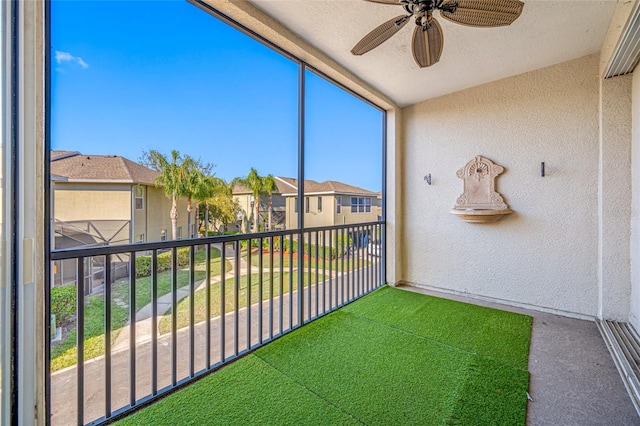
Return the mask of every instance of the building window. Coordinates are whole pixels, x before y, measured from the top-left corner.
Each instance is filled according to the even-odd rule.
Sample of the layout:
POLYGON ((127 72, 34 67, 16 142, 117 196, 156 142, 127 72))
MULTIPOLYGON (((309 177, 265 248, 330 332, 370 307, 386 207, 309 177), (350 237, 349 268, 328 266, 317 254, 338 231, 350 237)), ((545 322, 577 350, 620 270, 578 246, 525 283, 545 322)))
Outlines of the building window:
POLYGON ((143 243, 145 241, 145 237, 144 233, 139 235, 138 240, 139 243, 143 243))
POLYGON ((142 210, 144 207, 144 197, 143 188, 140 186, 136 186, 135 189, 135 209, 138 210, 142 210))
POLYGON ((317 198, 317 209, 318 213, 321 213, 322 211, 322 197, 320 196, 318 197, 317 198))
POLYGON ((342 198, 343 197, 340 196, 336 197, 336 204, 337 208, 336 212, 337 214, 341 214, 342 204, 342 198))
POLYGON ((177 239, 181 239, 182 237, 182 226, 178 226, 180 227, 177 227, 177 233, 176 237, 177 239))
POLYGON ((371 199, 362 197, 351 197, 351 212, 356 213, 371 212, 371 199))
POLYGON ((294 197, 294 213, 298 213, 298 197, 294 197))
POLYGON ((310 204, 309 197, 305 197, 305 213, 309 213, 310 211, 310 204))

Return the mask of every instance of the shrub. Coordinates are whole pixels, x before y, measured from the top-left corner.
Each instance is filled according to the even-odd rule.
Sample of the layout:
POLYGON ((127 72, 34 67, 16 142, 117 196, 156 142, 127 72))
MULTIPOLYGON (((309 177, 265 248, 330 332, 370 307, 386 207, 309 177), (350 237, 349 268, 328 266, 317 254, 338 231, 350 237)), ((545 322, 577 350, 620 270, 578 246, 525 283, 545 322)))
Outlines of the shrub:
POLYGON ((183 247, 178 249, 177 250, 177 261, 178 267, 188 266, 190 261, 190 252, 191 248, 187 247, 183 247))
POLYGON ((151 256, 137 256, 136 259, 136 278, 142 277, 151 276, 151 256))
MULTIPOLYGON (((152 263, 151 256, 136 256, 136 278, 151 276, 151 267, 152 263)), ((158 273, 170 270, 172 265, 172 250, 164 252, 157 255, 157 269, 158 273)), ((188 266, 190 259, 190 247, 183 247, 178 249, 177 250, 177 261, 178 267, 188 266)))
POLYGON ((50 293, 51 299, 51 314, 55 315, 57 322, 62 323, 66 321, 70 318, 75 315, 76 309, 76 285, 68 285, 52 288, 50 293))

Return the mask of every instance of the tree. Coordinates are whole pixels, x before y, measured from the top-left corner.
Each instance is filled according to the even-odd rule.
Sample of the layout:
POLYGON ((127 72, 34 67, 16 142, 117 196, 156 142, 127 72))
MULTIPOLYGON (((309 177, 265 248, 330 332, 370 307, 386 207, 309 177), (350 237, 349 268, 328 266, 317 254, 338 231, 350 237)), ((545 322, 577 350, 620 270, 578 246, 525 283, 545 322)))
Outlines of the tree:
POLYGON ((260 197, 265 194, 264 187, 264 180, 258 173, 256 169, 252 167, 246 178, 236 178, 232 181, 232 185, 238 184, 243 186, 250 190, 254 199, 255 215, 254 228, 255 228, 254 232, 259 232, 259 217, 260 197))
POLYGON ((263 178, 263 191, 267 194, 269 198, 268 205, 268 230, 271 231, 272 229, 272 216, 273 194, 277 193, 278 189, 274 176, 270 174, 263 178))
POLYGON ((155 150, 144 151, 140 159, 140 163, 154 170, 160 172, 160 176, 157 177, 155 181, 156 186, 163 188, 167 197, 171 199, 172 205, 170 215, 172 226, 172 239, 177 239, 177 223, 178 219, 177 202, 178 198, 186 196, 189 194, 188 186, 189 174, 193 168, 197 167, 197 162, 188 156, 182 157, 178 150, 172 150, 170 158, 155 150))
POLYGON ((207 176, 203 170, 199 160, 196 160, 194 165, 188 171, 186 181, 187 212, 187 225, 189 238, 193 238, 191 223, 191 215, 193 208, 193 198, 197 199, 196 194, 203 189, 201 188, 206 184, 205 180, 207 176))
MULTIPOLYGON (((228 193, 223 191, 219 192, 209 199, 209 216, 208 221, 212 223, 218 232, 227 226, 227 225, 236 221, 237 215, 241 210, 239 203, 233 197, 229 189, 228 193)), ((206 217, 206 212, 204 216, 205 223, 208 223, 206 217)))
POLYGON ((231 193, 230 189, 223 179, 212 176, 204 176, 194 188, 193 197, 199 202, 196 206, 197 212, 198 214, 199 204, 204 204, 204 217, 200 218, 199 214, 195 215, 204 223, 205 235, 207 235, 209 220, 210 205, 214 197, 223 196, 227 196, 231 199, 231 193))

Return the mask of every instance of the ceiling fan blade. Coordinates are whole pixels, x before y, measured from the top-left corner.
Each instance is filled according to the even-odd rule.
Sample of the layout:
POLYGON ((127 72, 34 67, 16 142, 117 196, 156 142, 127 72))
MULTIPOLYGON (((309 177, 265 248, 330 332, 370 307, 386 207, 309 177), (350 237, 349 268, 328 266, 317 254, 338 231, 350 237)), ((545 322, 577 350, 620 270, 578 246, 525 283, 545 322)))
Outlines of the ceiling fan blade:
POLYGON ((490 27, 505 26, 509 25, 519 17, 523 9, 524 3, 518 0, 446 0, 440 7, 442 17, 450 21, 460 24, 476 27, 490 27), (458 5, 453 12, 446 10, 448 6, 453 6, 458 5))
POLYGON ((412 42, 413 58, 420 67, 428 67, 438 62, 440 58, 443 48, 443 34, 440 25, 434 17, 426 28, 417 24, 413 33, 412 42))
POLYGON ((400 15, 384 23, 377 27, 365 36, 355 45, 351 51, 352 54, 357 55, 361 55, 369 51, 378 46, 388 39, 401 29, 410 19, 412 15, 400 15))
POLYGON ((377 3, 393 5, 402 5, 401 0, 364 0, 367 1, 377 3))

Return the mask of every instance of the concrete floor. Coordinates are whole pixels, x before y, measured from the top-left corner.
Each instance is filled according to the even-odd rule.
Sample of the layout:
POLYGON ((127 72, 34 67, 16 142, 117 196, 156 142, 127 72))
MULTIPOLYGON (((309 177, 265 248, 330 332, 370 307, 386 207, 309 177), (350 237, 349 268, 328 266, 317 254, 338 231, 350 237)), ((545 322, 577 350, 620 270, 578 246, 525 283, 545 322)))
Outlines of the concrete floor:
POLYGON ((527 425, 608 425, 640 425, 640 420, 594 321, 579 320, 480 300, 468 297, 458 296, 410 286, 399 286, 403 289, 524 314, 532 316, 533 320, 529 362, 530 381, 529 392, 532 399, 528 404, 527 425))

